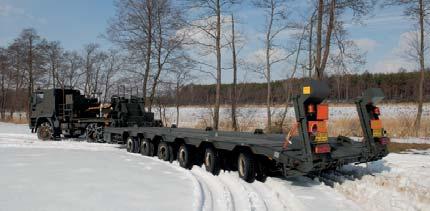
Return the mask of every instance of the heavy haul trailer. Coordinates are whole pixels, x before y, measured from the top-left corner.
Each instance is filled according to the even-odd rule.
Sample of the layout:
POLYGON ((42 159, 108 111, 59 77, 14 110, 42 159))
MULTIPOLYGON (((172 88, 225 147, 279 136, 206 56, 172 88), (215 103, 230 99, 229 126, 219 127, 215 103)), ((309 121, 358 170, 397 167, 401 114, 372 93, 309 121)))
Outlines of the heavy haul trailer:
POLYGON ((140 153, 146 156, 157 156, 164 161, 172 161, 177 159, 182 167, 190 169, 195 164, 199 165, 204 164, 206 169, 215 175, 219 173, 221 168, 225 169, 238 170, 239 176, 248 182, 252 182, 256 179, 264 182, 267 175, 281 173, 286 177, 290 176, 311 174, 339 167, 346 164, 367 162, 380 159, 388 154, 386 143, 390 140, 386 137, 379 118, 379 109, 375 105, 384 97, 380 89, 369 89, 357 100, 356 105, 364 135, 364 139, 361 143, 344 136, 328 137, 327 129, 328 121, 328 105, 323 103, 330 93, 326 83, 315 81, 311 81, 303 87, 303 93, 293 98, 297 124, 295 135, 293 130, 289 135, 273 134, 265 134, 257 130, 253 133, 213 131, 208 128, 207 130, 158 127, 106 127, 103 134, 104 141, 111 143, 125 143, 129 152, 140 153))

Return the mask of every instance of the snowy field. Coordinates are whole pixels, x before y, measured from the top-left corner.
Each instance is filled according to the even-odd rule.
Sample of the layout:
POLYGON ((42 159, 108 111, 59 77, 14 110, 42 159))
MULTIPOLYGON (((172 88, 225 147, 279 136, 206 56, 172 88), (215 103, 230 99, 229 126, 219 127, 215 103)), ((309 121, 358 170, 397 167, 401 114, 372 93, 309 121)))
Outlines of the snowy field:
MULTIPOLYGON (((179 125, 182 127, 196 127, 200 122, 210 121, 212 115, 212 111, 210 108, 200 107, 180 107, 179 125)), ((256 127, 260 128, 264 128, 266 120, 266 116, 267 112, 265 106, 247 106, 247 107, 238 107, 238 117, 239 121, 245 124, 248 122, 253 122, 257 124, 256 127)), ((382 113, 381 118, 412 117, 416 117, 417 107, 413 104, 382 104, 380 107, 382 113)), ((339 119, 358 118, 358 116, 355 105, 330 105, 330 119, 339 119)), ((167 119, 171 123, 176 123, 176 108, 171 107, 167 107, 164 112, 167 119)), ((231 111, 230 107, 221 107, 220 112, 220 120, 226 120, 230 119, 231 111)), ((285 108, 281 107, 273 107, 272 110, 274 118, 279 117, 283 112, 285 108)), ((430 104, 425 104, 423 108, 423 117, 430 117, 430 104)), ((294 107, 288 107, 287 118, 294 118, 294 107)), ((160 117, 160 112, 156 109, 156 118, 160 117)))
POLYGON ((129 154, 119 145, 88 143, 77 140, 54 141, 46 142, 38 141, 35 134, 30 134, 27 126, 0 123, 0 210, 174 210, 218 210, 222 211, 233 210, 354 210, 430 210, 430 151, 412 151, 402 154, 392 154, 380 161, 358 166, 345 166, 342 170, 354 176, 340 184, 336 184, 333 188, 306 177, 299 177, 287 180, 280 178, 269 178, 265 183, 257 182, 249 184, 239 179, 236 172, 223 172, 218 176, 213 176, 200 167, 195 167, 190 171, 180 168, 176 162, 172 164, 136 154, 129 154))

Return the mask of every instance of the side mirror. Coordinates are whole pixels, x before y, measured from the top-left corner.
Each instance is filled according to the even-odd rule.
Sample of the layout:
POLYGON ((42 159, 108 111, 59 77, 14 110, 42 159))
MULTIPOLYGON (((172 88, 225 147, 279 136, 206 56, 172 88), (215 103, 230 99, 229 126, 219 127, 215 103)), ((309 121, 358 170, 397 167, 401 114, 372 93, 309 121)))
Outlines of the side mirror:
POLYGON ((31 104, 34 105, 38 102, 36 102, 36 97, 33 95, 35 94, 31 95, 30 101, 31 99, 31 104))

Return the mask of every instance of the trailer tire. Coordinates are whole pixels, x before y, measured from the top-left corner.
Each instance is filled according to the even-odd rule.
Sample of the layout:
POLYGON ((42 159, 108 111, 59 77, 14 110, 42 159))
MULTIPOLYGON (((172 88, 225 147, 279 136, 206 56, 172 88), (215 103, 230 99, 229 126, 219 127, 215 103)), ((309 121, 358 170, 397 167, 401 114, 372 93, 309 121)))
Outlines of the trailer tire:
POLYGON ((253 154, 247 151, 240 153, 238 159, 238 169, 239 177, 246 181, 246 182, 250 183, 254 182, 256 177, 255 160, 253 154))
POLYGON ((160 160, 166 161, 170 161, 171 151, 172 151, 171 148, 168 143, 164 142, 160 142, 158 145, 157 155, 160 160))
POLYGON ((140 153, 145 156, 150 156, 150 157, 154 156, 154 144, 148 139, 143 139, 141 143, 140 149, 140 153))
POLYGON ((187 144, 183 144, 178 148, 177 158, 180 165, 182 167, 186 169, 191 169, 193 165, 193 154, 190 146, 186 145, 187 144))
POLYGON ((267 171, 266 167, 263 162, 262 160, 259 161, 255 163, 257 163, 256 174, 256 180, 264 183, 266 181, 267 177, 267 171))
POLYGON ((128 137, 126 143, 127 152, 134 153, 136 153, 137 152, 136 147, 137 149, 136 142, 133 137, 128 137))
POLYGON ((51 125, 48 121, 44 121, 46 122, 42 122, 37 129, 37 135, 38 139, 45 141, 52 139, 53 139, 53 129, 51 125))
POLYGON ((214 175, 219 175, 221 167, 220 164, 221 164, 219 155, 217 151, 213 148, 211 147, 207 147, 209 148, 206 148, 204 156, 204 163, 206 171, 207 171, 213 174, 214 175))

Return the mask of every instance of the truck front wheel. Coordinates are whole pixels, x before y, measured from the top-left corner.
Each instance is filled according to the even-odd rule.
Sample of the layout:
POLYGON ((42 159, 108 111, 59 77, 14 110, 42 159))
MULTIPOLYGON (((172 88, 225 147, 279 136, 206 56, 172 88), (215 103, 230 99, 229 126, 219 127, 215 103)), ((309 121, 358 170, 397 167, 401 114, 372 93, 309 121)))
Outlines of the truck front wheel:
POLYGON ((38 127, 37 132, 38 139, 45 141, 48 140, 52 139, 53 131, 53 130, 50 123, 48 122, 44 122, 38 127))

